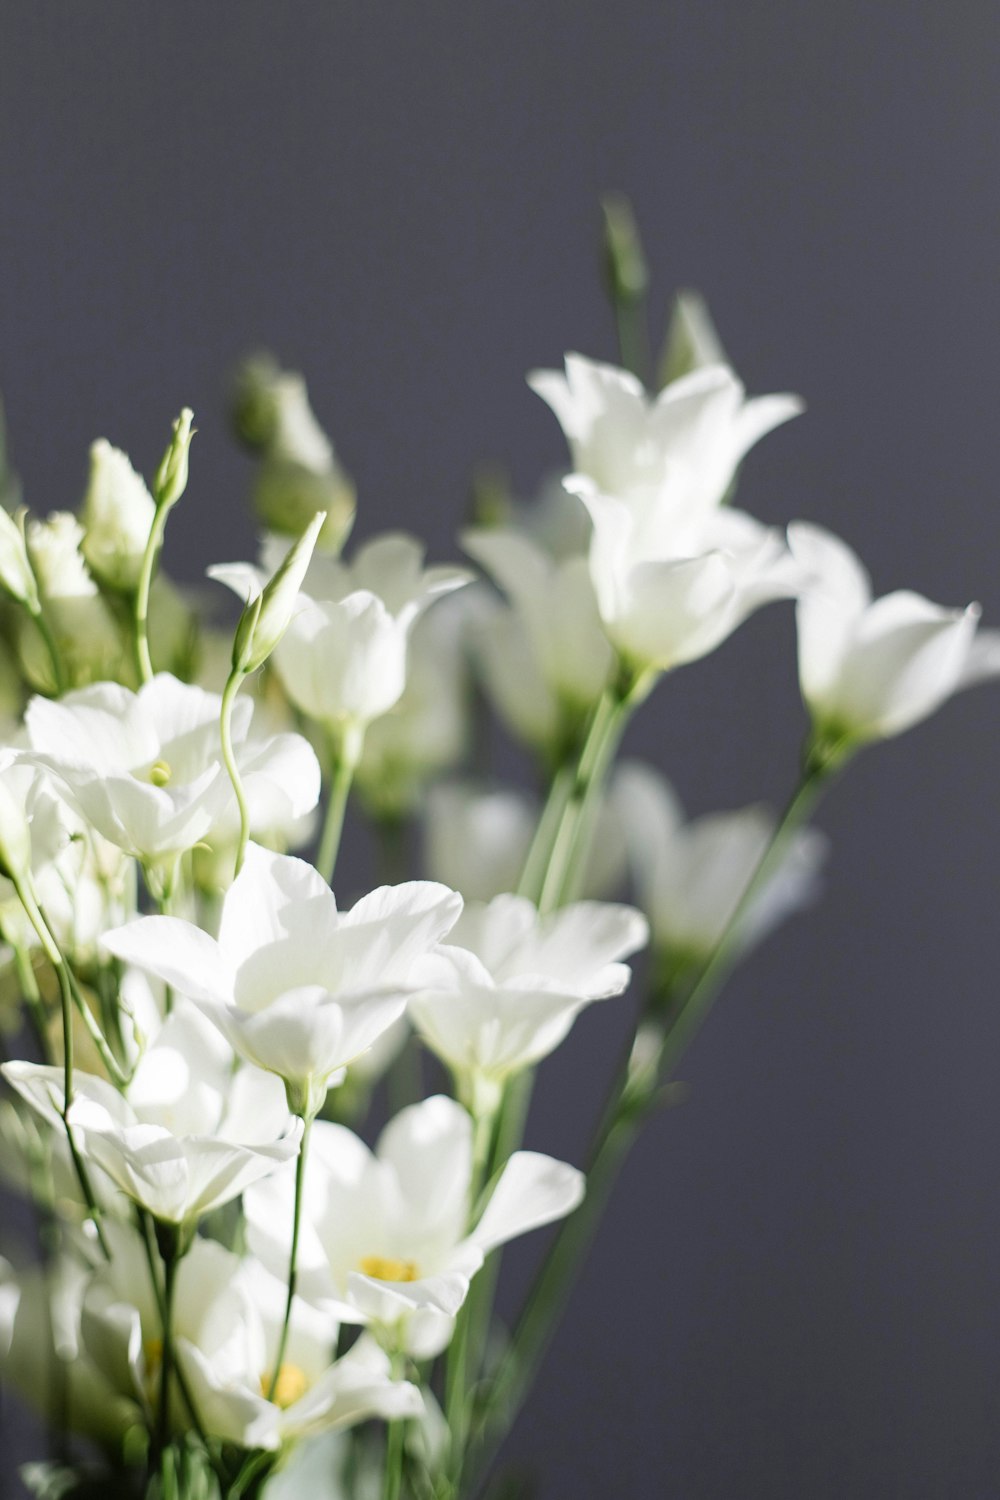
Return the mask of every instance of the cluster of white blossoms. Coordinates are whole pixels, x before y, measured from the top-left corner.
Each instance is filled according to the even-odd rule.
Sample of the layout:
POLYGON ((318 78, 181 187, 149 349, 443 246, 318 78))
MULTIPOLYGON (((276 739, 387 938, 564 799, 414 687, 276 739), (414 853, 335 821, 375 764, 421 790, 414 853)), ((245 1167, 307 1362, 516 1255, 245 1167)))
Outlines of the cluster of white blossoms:
POLYGON ((472 567, 426 565, 420 542, 399 532, 370 539, 343 556, 354 513, 354 488, 312 413, 301 378, 256 360, 240 376, 236 427, 257 458, 256 505, 266 528, 257 562, 226 561, 209 570, 243 605, 234 634, 199 618, 158 566, 169 513, 187 489, 192 415, 185 411, 148 486, 122 451, 98 440, 80 513, 34 518, 8 504, 0 513, 5 718, 0 763, 0 1011, 5 1049, 0 1161, 7 1188, 36 1207, 38 1244, 5 1244, 0 1271, 0 1376, 47 1420, 59 1457, 30 1471, 38 1492, 71 1495, 97 1477, 112 1493, 237 1499, 289 1481, 330 1432, 322 1493, 455 1500, 471 1489, 517 1407, 608 1184, 608 1163, 640 1126, 721 981, 758 940, 816 894, 825 841, 806 821, 816 795, 861 746, 911 727, 964 685, 1000 673, 1000 637, 977 629, 977 608, 945 609, 909 592, 877 598, 847 544, 813 524, 770 529, 731 503, 739 468, 760 440, 802 410, 796 396, 748 398, 697 302, 679 303, 663 389, 579 354, 529 380, 563 427, 570 466, 532 507, 494 498, 461 537, 472 567), (756 608, 794 601, 807 729, 800 782, 781 818, 758 806, 689 820, 658 769, 615 759, 626 725, 665 675, 714 651, 756 608), (536 1072, 591 1004, 624 996, 632 957, 649 948, 624 1058, 584 1171, 522 1145, 536 1072), (491 1316, 500 1246, 564 1220, 520 1321, 504 1336, 491 1316), (485 701, 538 762, 537 793, 499 784, 483 760, 485 701), (347 808, 370 826, 384 881, 364 895, 338 855, 347 808))

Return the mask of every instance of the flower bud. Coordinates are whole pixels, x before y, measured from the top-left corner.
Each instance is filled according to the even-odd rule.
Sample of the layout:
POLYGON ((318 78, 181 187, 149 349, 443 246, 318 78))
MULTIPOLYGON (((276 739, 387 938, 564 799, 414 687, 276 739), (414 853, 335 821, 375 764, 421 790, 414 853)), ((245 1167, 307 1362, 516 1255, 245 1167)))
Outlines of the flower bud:
POLYGON ((697 291, 683 290, 676 295, 672 309, 659 369, 659 384, 661 388, 694 371, 712 365, 729 363, 703 297, 697 291))
POLYGON ((303 534, 291 548, 272 577, 257 596, 247 602, 238 625, 234 642, 232 664, 234 670, 248 675, 262 666, 285 633, 314 550, 317 538, 326 520, 326 512, 317 512, 303 534))
POLYGON ((31 860, 31 845, 29 827, 23 802, 16 798, 6 784, 4 777, 0 773, 0 873, 12 879, 20 880, 29 873, 31 860))
POLYGON ((192 427, 193 413, 190 408, 184 408, 173 424, 173 435, 157 470, 154 482, 154 494, 157 507, 169 509, 180 499, 187 485, 190 443, 195 432, 192 427))
POLYGON ((98 439, 90 449, 90 478, 81 513, 84 533, 81 550, 93 573, 112 588, 127 589, 136 585, 156 507, 143 479, 134 469, 126 454, 103 439, 98 439))
POLYGON ((0 585, 16 601, 27 606, 33 613, 37 612, 39 605, 37 584, 28 556, 23 530, 23 510, 15 518, 0 506, 0 585))
POLYGON ((630 202, 623 195, 613 194, 603 200, 605 269, 610 295, 615 303, 640 301, 648 291, 649 275, 639 231, 630 202))

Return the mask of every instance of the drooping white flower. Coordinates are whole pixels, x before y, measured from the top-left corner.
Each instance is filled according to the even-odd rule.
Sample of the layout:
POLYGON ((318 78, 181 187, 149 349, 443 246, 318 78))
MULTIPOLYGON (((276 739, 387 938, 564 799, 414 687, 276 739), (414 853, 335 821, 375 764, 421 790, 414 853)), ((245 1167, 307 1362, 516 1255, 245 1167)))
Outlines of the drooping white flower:
POLYGON ((711 510, 725 498, 740 460, 761 437, 802 410, 800 399, 789 395, 774 395, 746 400, 744 386, 724 363, 701 368, 671 383, 652 398, 629 372, 570 353, 565 359, 565 371, 537 371, 529 376, 529 384, 553 409, 569 442, 574 472, 589 481, 592 489, 621 501, 658 504, 681 518, 711 510))
MULTIPOLYGON (((306 1172, 304 1220, 300 1244, 298 1292, 317 1306, 334 1308, 349 1319, 366 1322, 389 1349, 401 1348, 420 1359, 439 1353, 451 1339, 454 1315, 467 1293, 470 1281, 493 1247, 568 1214, 583 1197, 583 1176, 576 1169, 535 1152, 517 1151, 508 1161, 479 1220, 469 1229, 473 1163, 472 1123, 467 1111, 448 1097, 434 1096, 403 1110, 386 1126, 373 1153, 347 1128, 319 1121, 314 1127, 306 1172)), ((286 1173, 269 1185, 259 1184, 245 1197, 250 1243, 263 1262, 280 1275, 287 1264, 293 1187, 286 1173)))
POLYGON ((852 550, 838 538, 819 527, 798 522, 789 528, 789 545, 809 579, 798 606, 799 673, 802 693, 818 734, 829 746, 857 744, 898 734, 930 715, 959 689, 1000 674, 1000 632, 977 632, 979 606, 949 610, 907 590, 873 599, 869 576, 852 550))
POLYGON ((467 905, 448 942, 421 966, 422 990, 410 1005, 410 1019, 427 1045, 454 1070, 463 1098, 478 1110, 494 1104, 506 1079, 545 1057, 564 1039, 578 1013, 590 1002, 623 993, 631 972, 621 960, 643 946, 649 934, 645 917, 628 906, 581 901, 541 917, 531 901, 506 894, 485 905, 467 905))
MULTIPOLYGON (((192 1226, 198 1219, 242 1193, 246 1186, 297 1155, 302 1122, 287 1120, 284 1134, 277 1139, 246 1145, 219 1136, 177 1133, 161 1124, 146 1123, 126 1099, 102 1079, 77 1071, 68 1119, 84 1155, 100 1167, 123 1194, 164 1223, 192 1226)), ((55 1129, 62 1130, 64 1070, 14 1061, 3 1066, 4 1078, 55 1129)))
MULTIPOLYGON (((274 666, 291 700, 308 716, 338 735, 360 729, 392 708, 402 694, 406 679, 407 645, 411 629, 422 612, 436 598, 463 585, 470 576, 463 570, 450 567, 423 568, 423 548, 416 540, 399 532, 378 537, 360 548, 350 565, 326 556, 314 556, 288 630, 273 655, 274 666)), ((260 581, 259 571, 241 563, 210 569, 211 575, 246 596, 248 582, 260 581)), ((272 549, 265 560, 271 572, 277 559, 272 549)))
MULTIPOLYGON (((618 767, 611 796, 624 828, 639 900, 650 921, 652 946, 671 967, 705 960, 721 939, 775 832, 773 814, 758 805, 686 822, 681 805, 667 781, 652 768, 633 762, 618 767)), ((740 944, 744 950, 761 941, 781 921, 814 898, 827 841, 816 829, 800 829, 789 842, 782 861, 765 882, 741 921, 740 944)))
POLYGON ((171 917, 146 916, 105 936, 109 951, 171 985, 200 1005, 243 1058, 281 1078, 300 1102, 296 1109, 309 1113, 318 1108, 332 1075, 362 1053, 401 1015, 416 984, 411 974, 414 964, 452 928, 462 906, 459 895, 424 881, 380 888, 360 900, 348 913, 339 912, 332 891, 311 866, 290 856, 276 855, 251 843, 243 869, 224 899, 217 941, 190 923, 171 917))
POLYGON ((89 482, 81 513, 83 529, 80 551, 96 577, 113 588, 127 590, 136 587, 155 512, 155 504, 141 475, 136 472, 126 454, 100 438, 91 446, 89 482))
MULTIPOLYGON (((70 806, 108 840, 148 865, 172 858, 233 823, 233 793, 219 749, 219 698, 165 674, 155 676, 135 693, 116 683, 103 683, 71 693, 57 702, 36 698, 29 705, 25 719, 33 761, 49 770, 70 806)), ((283 816, 300 816, 315 806, 319 791, 319 772, 314 753, 302 738, 283 734, 254 744, 249 738, 253 709, 250 700, 239 700, 233 710, 233 736, 253 815, 255 799, 263 804, 264 822, 277 811, 283 816)))

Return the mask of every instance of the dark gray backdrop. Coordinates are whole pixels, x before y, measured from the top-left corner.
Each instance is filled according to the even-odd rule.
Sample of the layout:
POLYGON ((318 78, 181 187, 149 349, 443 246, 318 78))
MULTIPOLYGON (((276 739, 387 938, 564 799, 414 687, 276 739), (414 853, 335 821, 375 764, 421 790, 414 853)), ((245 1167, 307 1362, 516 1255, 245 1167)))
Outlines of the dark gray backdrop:
MULTIPOLYGON (((525 486, 564 453, 555 423, 521 378, 571 348, 612 357, 612 328, 594 283, 596 197, 610 186, 634 196, 658 280, 658 313, 672 283, 695 283, 707 293, 731 355, 753 391, 800 390, 810 413, 765 443, 747 467, 743 501, 771 521, 806 515, 843 531, 870 563, 880 590, 908 584, 950 604, 977 598, 1000 624, 997 402, 1000 16, 992 3, 748 0, 534 4, 66 3, 21 0, 0 17, 0 379, 28 499, 40 511, 78 501, 90 438, 103 432, 149 468, 175 410, 190 401, 200 424, 190 493, 171 521, 167 566, 189 578, 210 558, 246 554, 253 535, 241 505, 248 471, 225 437, 219 390, 232 359, 262 341, 302 369, 361 491, 359 534, 402 523, 428 535, 438 556, 450 552, 471 466, 484 456, 506 461, 525 486)), ((998 687, 970 694, 914 733, 861 759, 820 818, 836 842, 824 905, 770 942, 732 988, 684 1065, 691 1100, 659 1120, 632 1161, 512 1450, 538 1463, 544 1497, 628 1495, 636 1500, 934 1500, 1000 1497, 997 1046, 998 687)), ((666 763, 695 810, 787 792, 800 728, 791 611, 772 609, 654 698, 635 743, 666 763)), ((536 1147, 577 1156, 625 1017, 612 1005, 590 1014, 546 1072, 531 1130, 536 1147)))

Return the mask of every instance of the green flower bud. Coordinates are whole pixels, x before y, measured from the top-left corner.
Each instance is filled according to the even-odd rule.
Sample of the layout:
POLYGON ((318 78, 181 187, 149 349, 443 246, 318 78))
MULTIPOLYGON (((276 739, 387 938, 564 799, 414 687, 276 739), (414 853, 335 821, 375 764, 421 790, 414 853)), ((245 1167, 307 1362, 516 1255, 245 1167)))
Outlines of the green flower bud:
POLYGON ((11 515, 4 509, 0 507, 0 586, 17 602, 26 605, 32 613, 37 613, 39 607, 38 588, 28 555, 24 533, 24 510, 20 511, 16 517, 11 515))
POLYGON ((260 593, 245 606, 238 625, 233 650, 233 670, 246 674, 255 671, 268 659, 287 629, 295 604, 318 538, 327 518, 325 512, 318 512, 260 593))
POLYGON ((157 470, 153 488, 157 509, 169 509, 180 499, 187 485, 190 444, 194 434, 192 426, 193 414, 190 408, 184 408, 173 424, 173 435, 157 470))
POLYGON ((29 828, 23 805, 14 797, 0 776, 0 873, 12 879, 21 880, 30 873, 31 845, 29 828))
POLYGON ((612 194, 603 199, 605 274, 612 299, 615 303, 640 301, 648 292, 649 278, 648 269, 638 228, 630 202, 621 194, 612 194))

